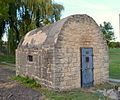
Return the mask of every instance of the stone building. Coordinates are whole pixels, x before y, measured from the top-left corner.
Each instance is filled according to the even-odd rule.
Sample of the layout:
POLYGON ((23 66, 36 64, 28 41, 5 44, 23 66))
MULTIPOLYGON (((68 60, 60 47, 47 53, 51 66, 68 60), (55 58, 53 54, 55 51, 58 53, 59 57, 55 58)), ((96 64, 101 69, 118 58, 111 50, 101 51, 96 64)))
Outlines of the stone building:
POLYGON ((31 31, 26 34, 26 35, 21 41, 16 51, 16 73, 17 75, 28 76, 35 79, 43 85, 56 90, 64 90, 76 88, 86 87, 90 87, 100 83, 106 82, 109 76, 109 64, 108 49, 105 41, 99 27, 93 19, 89 16, 84 14, 82 15, 76 14, 78 15, 73 15, 65 18, 53 24, 43 27, 42 29, 38 28, 31 31))

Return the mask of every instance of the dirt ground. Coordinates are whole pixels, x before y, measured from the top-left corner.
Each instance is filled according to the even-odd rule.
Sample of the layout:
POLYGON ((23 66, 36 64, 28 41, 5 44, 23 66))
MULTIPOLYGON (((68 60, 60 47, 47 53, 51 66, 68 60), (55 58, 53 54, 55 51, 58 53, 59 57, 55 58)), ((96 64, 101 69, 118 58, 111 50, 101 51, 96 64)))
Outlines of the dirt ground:
POLYGON ((30 88, 29 88, 22 86, 14 81, 10 80, 10 77, 15 76, 15 71, 11 69, 5 67, 1 67, 0 65, 0 100, 43 100, 42 95, 43 94, 39 94, 41 93, 37 91, 30 88))

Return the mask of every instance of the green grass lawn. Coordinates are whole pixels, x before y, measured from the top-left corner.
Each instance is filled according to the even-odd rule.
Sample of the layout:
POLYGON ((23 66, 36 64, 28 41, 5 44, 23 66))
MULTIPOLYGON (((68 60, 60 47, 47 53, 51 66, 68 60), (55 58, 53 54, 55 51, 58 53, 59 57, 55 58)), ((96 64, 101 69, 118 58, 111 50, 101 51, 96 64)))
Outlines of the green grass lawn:
POLYGON ((120 79, 120 48, 113 48, 109 50, 109 53, 110 65, 109 69, 110 73, 109 71, 110 78, 113 78, 120 79))
POLYGON ((0 55, 0 63, 4 63, 5 62, 6 63, 15 64, 15 56, 11 55, 0 55))
POLYGON ((58 92, 47 90, 43 89, 45 90, 42 90, 44 95, 49 99, 47 100, 98 100, 99 99, 99 95, 97 93, 95 94, 90 93, 86 92, 83 92, 79 90, 74 90, 66 92, 58 92))

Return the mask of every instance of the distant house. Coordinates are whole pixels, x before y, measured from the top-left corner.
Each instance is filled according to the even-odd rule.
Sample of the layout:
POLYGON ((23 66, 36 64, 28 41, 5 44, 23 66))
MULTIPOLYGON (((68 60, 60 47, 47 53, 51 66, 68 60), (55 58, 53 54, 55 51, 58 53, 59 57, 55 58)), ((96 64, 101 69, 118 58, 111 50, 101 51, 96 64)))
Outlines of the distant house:
POLYGON ((50 88, 52 88, 56 90, 66 90, 68 89, 90 87, 100 83, 106 82, 109 76, 109 72, 108 65, 109 67, 108 54, 108 49, 105 41, 99 27, 93 19, 87 15, 81 15, 77 14, 79 15, 73 15, 65 18, 51 25, 43 27, 42 29, 38 28, 31 31, 26 34, 26 35, 19 45, 16 51, 16 73, 17 75, 28 76, 37 80, 41 84, 50 88))

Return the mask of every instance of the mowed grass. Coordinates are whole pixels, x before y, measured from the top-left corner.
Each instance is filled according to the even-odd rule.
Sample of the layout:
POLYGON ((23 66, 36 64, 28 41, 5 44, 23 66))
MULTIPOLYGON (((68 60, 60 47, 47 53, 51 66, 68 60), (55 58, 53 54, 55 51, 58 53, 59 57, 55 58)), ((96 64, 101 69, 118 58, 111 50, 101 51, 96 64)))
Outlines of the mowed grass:
POLYGON ((0 55, 0 63, 6 63, 15 64, 15 56, 13 55, 0 55))
POLYGON ((113 49, 109 49, 109 53, 110 65, 109 69, 110 73, 109 71, 110 78, 120 79, 120 48, 111 48, 113 49))
POLYGON ((81 90, 76 90, 78 89, 74 90, 61 92, 57 92, 50 90, 52 91, 48 90, 42 89, 43 93, 48 99, 49 100, 98 100, 100 98, 99 95, 100 94, 94 93, 94 94, 86 92, 82 92, 81 90))

